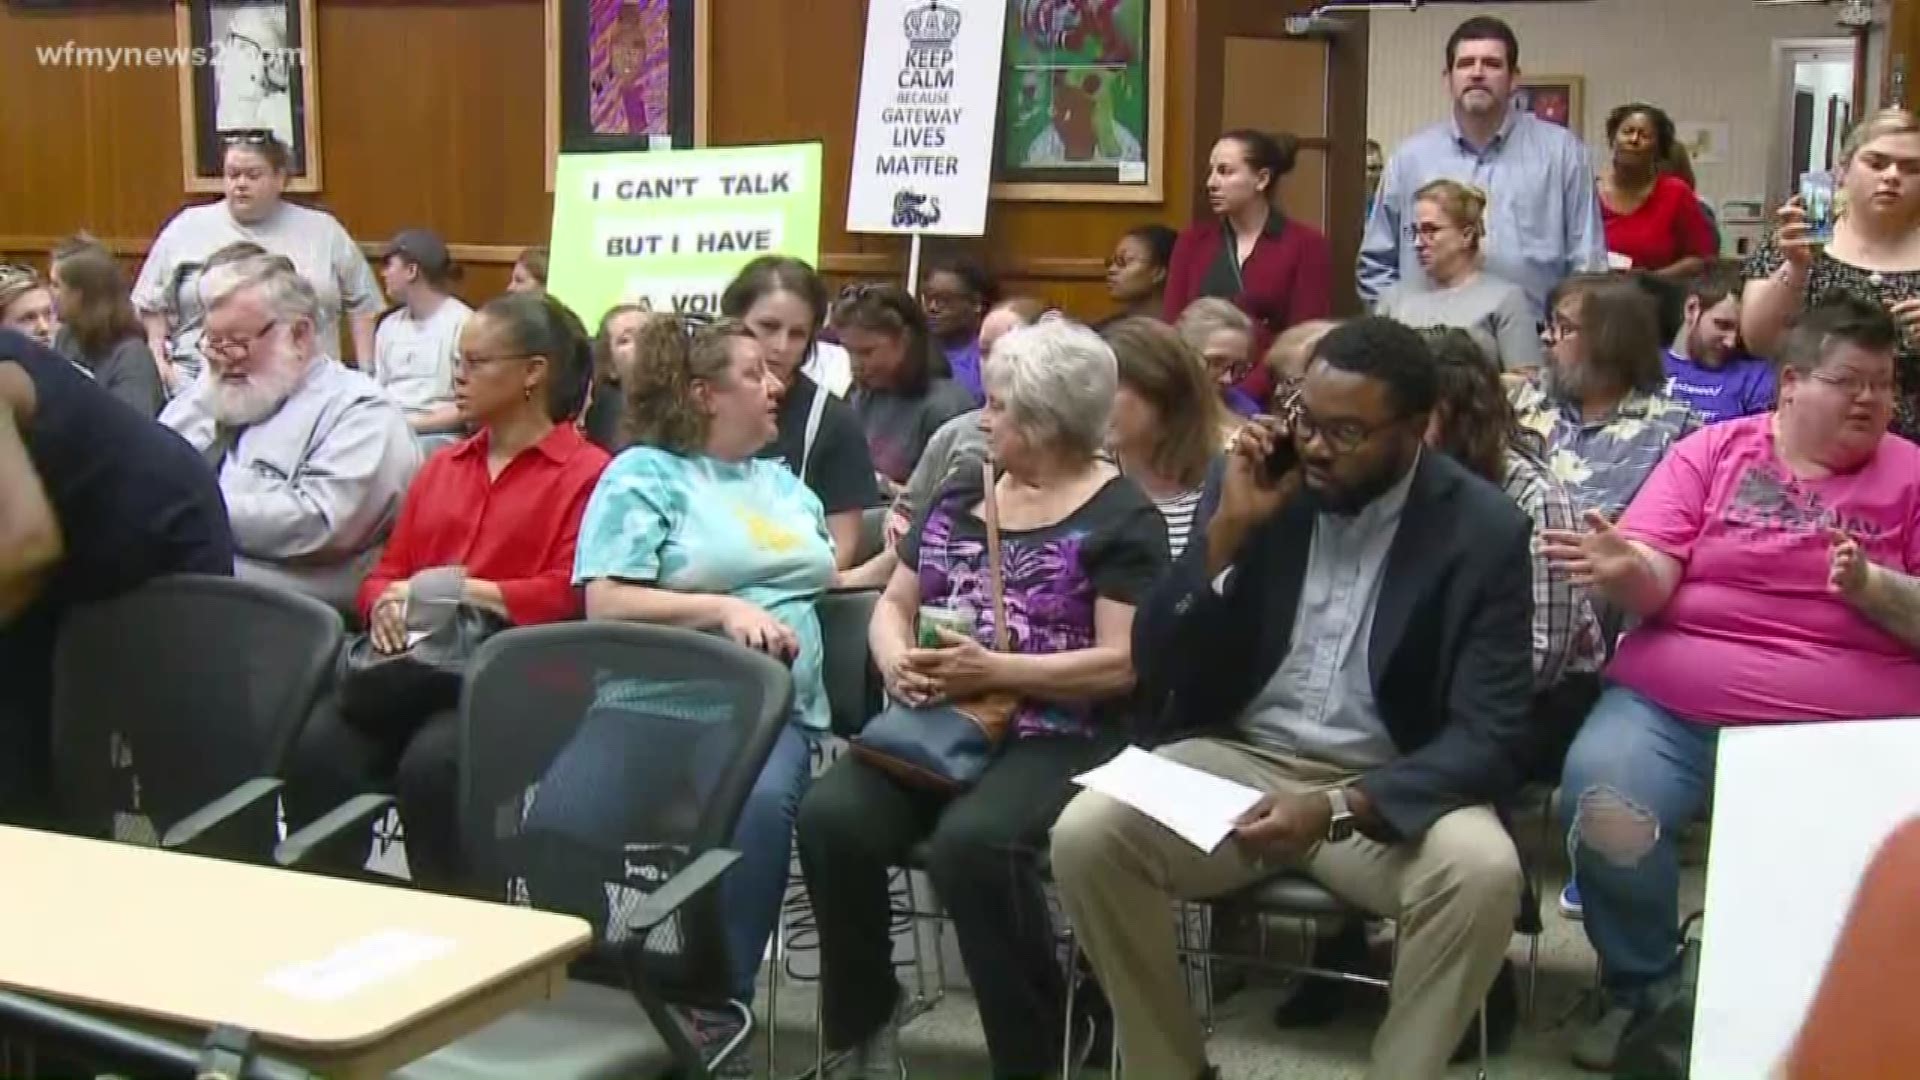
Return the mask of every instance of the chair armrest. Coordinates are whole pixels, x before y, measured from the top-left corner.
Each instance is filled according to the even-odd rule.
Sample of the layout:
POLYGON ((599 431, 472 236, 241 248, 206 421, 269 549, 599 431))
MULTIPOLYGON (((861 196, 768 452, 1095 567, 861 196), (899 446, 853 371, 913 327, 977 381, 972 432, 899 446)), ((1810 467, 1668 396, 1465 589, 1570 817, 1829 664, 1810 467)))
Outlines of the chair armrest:
POLYGON ((716 882, 742 858, 741 852, 729 849, 708 849, 670 878, 639 905, 629 926, 636 931, 650 931, 670 917, 691 898, 716 882))
POLYGON ((246 781, 219 798, 175 823, 161 839, 161 848, 198 854, 223 855, 241 858, 263 858, 273 837, 274 800, 285 784, 278 778, 258 777, 246 781), (265 831, 247 836, 248 826, 265 831), (264 811, 264 822, 254 819, 252 815, 264 811))
POLYGON ((288 836, 273 852, 275 863, 284 867, 296 866, 307 860, 316 851, 340 839, 354 828, 366 828, 396 802, 392 795, 380 793, 364 793, 356 796, 288 836))

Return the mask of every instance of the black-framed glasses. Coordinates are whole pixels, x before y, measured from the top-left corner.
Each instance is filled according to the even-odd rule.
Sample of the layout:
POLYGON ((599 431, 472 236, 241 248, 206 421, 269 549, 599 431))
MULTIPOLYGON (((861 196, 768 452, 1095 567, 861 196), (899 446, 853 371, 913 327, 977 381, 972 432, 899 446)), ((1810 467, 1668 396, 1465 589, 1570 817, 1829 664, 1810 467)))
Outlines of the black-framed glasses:
POLYGON ((277 328, 278 319, 272 319, 251 334, 243 338, 222 336, 204 335, 201 342, 202 350, 217 355, 226 360, 231 361, 245 358, 256 344, 270 335, 277 328))
POLYGON ((20 264, 0 263, 0 290, 15 287, 25 283, 30 287, 38 286, 43 283, 40 274, 32 267, 20 264))
POLYGON ((1375 435, 1399 422, 1399 416, 1374 425, 1355 420, 1319 421, 1306 409, 1302 399, 1301 383, 1297 381, 1277 394, 1274 415, 1283 419, 1295 439, 1303 443, 1319 437, 1335 455, 1342 456, 1355 452, 1375 435))
POLYGON ((700 332, 710 328, 716 324, 717 320, 712 314, 705 312, 683 312, 675 314, 682 336, 690 340, 700 332))

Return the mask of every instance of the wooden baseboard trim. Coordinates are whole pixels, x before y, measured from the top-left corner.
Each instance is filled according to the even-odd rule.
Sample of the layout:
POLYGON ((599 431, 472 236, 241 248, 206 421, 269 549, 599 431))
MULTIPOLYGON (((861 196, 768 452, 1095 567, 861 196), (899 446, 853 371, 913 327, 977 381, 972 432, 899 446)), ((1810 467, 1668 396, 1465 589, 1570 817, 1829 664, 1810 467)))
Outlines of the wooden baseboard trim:
MULTIPOLYGON (((994 264, 995 271, 1007 280, 1084 282, 1104 280, 1105 260, 1090 258, 1029 258, 994 264)), ((904 276, 907 268, 906 252, 894 253, 866 252, 825 252, 820 259, 820 270, 827 275, 854 277, 904 276)), ((447 246, 453 259, 462 265, 511 267, 524 247, 507 245, 451 243, 447 246)), ((48 235, 0 234, 0 258, 43 264, 47 254, 62 238, 48 235)), ((142 259, 150 249, 151 240, 126 238, 103 238, 100 242, 117 256, 142 259)), ((368 259, 378 258, 386 242, 355 241, 368 259)))

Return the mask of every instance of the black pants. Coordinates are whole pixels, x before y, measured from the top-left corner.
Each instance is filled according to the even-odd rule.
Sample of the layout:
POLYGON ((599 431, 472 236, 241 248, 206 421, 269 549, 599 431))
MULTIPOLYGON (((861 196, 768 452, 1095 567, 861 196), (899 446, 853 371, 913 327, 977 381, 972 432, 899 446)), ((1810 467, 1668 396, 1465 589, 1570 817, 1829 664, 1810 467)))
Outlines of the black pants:
POLYGON ((840 1050, 861 1043, 889 1019, 900 992, 892 963, 888 877, 923 837, 929 843, 927 874, 954 924, 964 964, 977 1001, 996 1077, 1047 1075, 1057 1070, 1066 991, 1036 861, 1058 812, 1071 794, 1069 778, 1111 756, 1117 742, 1042 738, 1011 742, 972 791, 954 799, 906 787, 848 754, 815 783, 798 811, 797 842, 811 904, 820 932, 824 1031, 827 1047, 840 1050))
POLYGON ((1598 698, 1601 687, 1598 673, 1575 673, 1565 675, 1554 686, 1535 694, 1530 708, 1535 745, 1527 777, 1530 781, 1557 784, 1571 744, 1598 698))
MULTIPOLYGON (((434 712, 417 725, 401 725, 388 732, 371 733, 347 724, 330 702, 323 702, 304 728, 289 762, 289 781, 284 796, 290 830, 299 828, 357 794, 384 791, 395 795, 405 831, 404 841, 410 875, 417 885, 436 891, 460 891, 461 860, 456 808, 458 728, 456 710, 434 712)), ((371 830, 325 855, 321 869, 350 873, 366 863, 373 837, 371 830)))

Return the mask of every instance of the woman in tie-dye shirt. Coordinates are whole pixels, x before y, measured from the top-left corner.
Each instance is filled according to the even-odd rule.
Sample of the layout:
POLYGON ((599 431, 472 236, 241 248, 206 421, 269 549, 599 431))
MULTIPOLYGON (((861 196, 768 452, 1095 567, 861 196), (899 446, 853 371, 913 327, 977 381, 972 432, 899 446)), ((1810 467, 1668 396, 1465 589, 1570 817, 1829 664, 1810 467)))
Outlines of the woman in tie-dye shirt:
MULTIPOLYGON (((574 580, 585 587, 588 617, 670 625, 717 633, 789 663, 793 674, 794 712, 746 802, 732 843, 744 857, 721 885, 734 997, 750 1003, 756 972, 784 896, 794 815, 810 778, 810 754, 829 724, 816 600, 830 585, 836 565, 821 503, 788 467, 754 457, 775 434, 775 403, 764 351, 744 324, 728 318, 696 331, 678 317, 662 316, 641 330, 631 377, 623 383, 630 446, 607 467, 587 507, 579 538, 574 580)), ((590 715, 547 772, 526 815, 524 829, 602 845, 631 820, 664 818, 660 808, 686 791, 708 792, 737 745, 722 691, 703 703, 696 681, 602 677, 590 715)), ((697 1011, 691 1018, 702 1043, 718 1045, 739 1029, 716 1016, 697 1011)), ((626 841, 665 841, 655 821, 648 836, 625 836, 626 841)))

